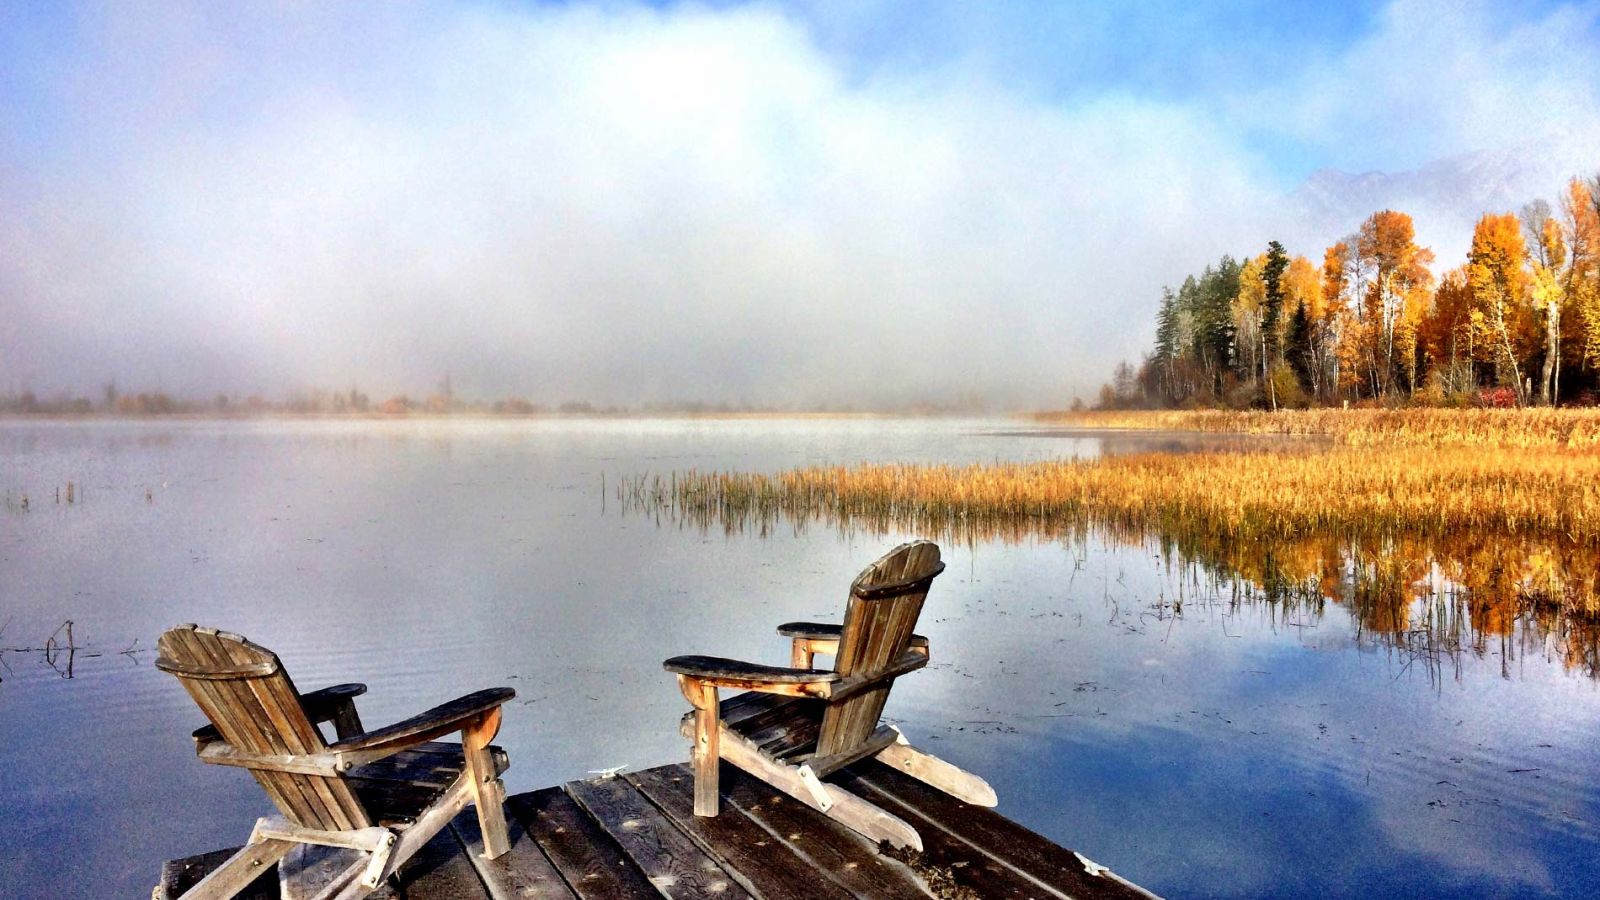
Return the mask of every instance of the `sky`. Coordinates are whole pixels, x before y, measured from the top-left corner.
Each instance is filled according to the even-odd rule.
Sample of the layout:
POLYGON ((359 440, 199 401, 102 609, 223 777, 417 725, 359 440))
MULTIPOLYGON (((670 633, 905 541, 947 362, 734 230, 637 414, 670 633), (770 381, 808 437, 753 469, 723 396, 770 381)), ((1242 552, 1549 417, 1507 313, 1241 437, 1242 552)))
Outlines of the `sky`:
POLYGON ((1373 210, 1344 207, 1343 173, 1388 173, 1359 203, 1433 203, 1418 229, 1446 266, 1458 263, 1476 211, 1555 192, 1565 176, 1600 170, 1600 3, 1394 1, 1390 3, 890 3, 873 0, 731 3, 89 3, 0 1, 0 390, 98 393, 100 384, 203 396, 357 387, 375 395, 428 393, 447 372, 460 395, 623 404, 699 401, 810 407, 983 404, 992 408, 1057 407, 1092 393, 1114 365, 1147 349, 1160 290, 1225 253, 1252 254, 1274 238, 1313 258, 1373 210), (1317 215, 1305 212, 1308 178, 1321 185, 1317 215))

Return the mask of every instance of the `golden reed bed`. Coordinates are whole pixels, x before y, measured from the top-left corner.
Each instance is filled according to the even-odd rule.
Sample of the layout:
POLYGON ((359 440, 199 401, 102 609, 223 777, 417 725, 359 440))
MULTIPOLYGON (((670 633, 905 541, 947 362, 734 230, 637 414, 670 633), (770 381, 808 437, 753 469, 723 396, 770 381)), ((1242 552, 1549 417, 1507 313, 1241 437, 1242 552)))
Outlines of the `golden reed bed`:
POLYGON ((769 527, 781 518, 976 540, 1072 539, 1094 531, 1126 543, 1156 542, 1181 557, 1245 579, 1273 595, 1327 598, 1355 606, 1365 627, 1398 635, 1415 628, 1414 615, 1444 591, 1477 636, 1507 634, 1515 619, 1575 646, 1568 658, 1600 673, 1600 607, 1600 413, 1555 411, 1340 410, 1269 414, 1217 412, 1097 413, 1038 417, 1079 426, 1328 435, 1328 444, 1263 444, 1254 449, 981 465, 874 465, 806 468, 773 474, 693 472, 621 485, 623 499, 702 527, 769 527))
POLYGON ((825 513, 851 518, 890 518, 915 521, 958 519, 1020 525, 1091 519, 1168 532, 1201 531, 1246 540, 1274 540, 1316 533, 1351 537, 1480 534, 1541 537, 1580 543, 1600 542, 1600 452, 1545 448, 1333 446, 1320 450, 1301 448, 1272 452, 1214 452, 1120 456, 1028 463, 955 466, 901 464, 806 468, 775 474, 681 473, 670 487, 675 506, 735 512, 825 513))
POLYGON ((1043 412, 1030 415, 1034 421, 1049 424, 1093 428, 1330 436, 1340 443, 1362 446, 1437 446, 1452 445, 1478 447, 1600 449, 1600 408, 1566 409, 1419 409, 1320 409, 1271 412, 1210 410, 1043 412))

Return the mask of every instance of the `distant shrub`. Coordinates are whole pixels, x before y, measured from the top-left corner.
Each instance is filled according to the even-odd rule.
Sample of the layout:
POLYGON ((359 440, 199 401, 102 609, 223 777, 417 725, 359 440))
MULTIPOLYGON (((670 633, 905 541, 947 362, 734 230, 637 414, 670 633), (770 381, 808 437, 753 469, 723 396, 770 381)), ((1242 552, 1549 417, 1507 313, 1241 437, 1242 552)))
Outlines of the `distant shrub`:
POLYGON ((1477 396, 1477 406, 1484 408, 1503 409, 1517 407, 1517 395, 1513 388, 1506 386, 1498 386, 1479 389, 1477 396))

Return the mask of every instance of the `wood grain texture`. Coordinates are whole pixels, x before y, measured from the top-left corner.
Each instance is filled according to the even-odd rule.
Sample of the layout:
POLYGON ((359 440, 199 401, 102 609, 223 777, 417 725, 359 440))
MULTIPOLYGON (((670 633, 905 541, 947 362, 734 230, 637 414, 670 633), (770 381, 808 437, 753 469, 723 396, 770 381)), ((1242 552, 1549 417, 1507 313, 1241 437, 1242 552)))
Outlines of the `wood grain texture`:
POLYGON ((1125 900, 1149 897, 1147 893, 1108 877, 1090 875, 1073 852, 984 807, 969 805, 877 762, 863 762, 841 773, 841 782, 870 801, 891 809, 917 825, 925 838, 953 854, 973 858, 981 856, 994 861, 983 865, 987 871, 998 865, 1063 896, 1119 898, 1125 900))
POLYGON ((432 738, 462 730, 485 714, 494 710, 515 697, 515 689, 502 687, 482 690, 460 697, 394 724, 339 741, 332 745, 334 750, 349 751, 376 749, 388 746, 408 746, 432 740, 432 738))
POLYGON ((625 779, 611 778, 602 780, 568 783, 567 792, 621 847, 663 896, 675 900, 712 900, 716 898, 743 900, 752 896, 711 858, 702 852, 687 835, 672 825, 650 801, 625 779))
POLYGON ((538 844, 577 896, 586 900, 659 900, 660 895, 636 865, 625 856, 619 846, 560 787, 509 797, 508 809, 538 844))
POLYGON ((409 897, 435 897, 453 900, 483 900, 491 895, 469 859, 455 831, 447 827, 440 830, 399 868, 397 875, 403 893, 409 897))
POLYGON ((856 895, 840 885, 789 844, 738 808, 726 807, 713 819, 694 815, 694 775, 682 767, 663 767, 627 776, 628 781, 663 813, 672 825, 684 832, 698 847, 752 895, 767 900, 848 900, 856 895))
POLYGON ((695 655, 673 657, 663 662, 663 668, 670 673, 689 676, 704 680, 758 682, 776 684, 805 684, 835 681, 839 676, 830 671, 771 666, 720 657, 695 655))
MULTIPOLYGON (((247 753, 268 756, 315 755, 325 750, 327 745, 298 702, 300 695, 274 653, 238 635, 186 624, 169 630, 158 641, 158 650, 165 669, 173 673, 228 743, 247 753), (194 678, 193 673, 239 671, 254 666, 266 666, 273 671, 263 676, 194 678)), ((371 824, 354 793, 337 778, 279 772, 252 770, 253 775, 286 817, 305 827, 334 830, 362 827, 371 824)))
MULTIPOLYGON (((270 830, 271 840, 249 848, 195 887, 201 896, 227 897, 253 880, 263 867, 273 867, 284 880, 286 896, 349 899, 369 893, 354 875, 371 864, 373 878, 387 859, 387 873, 395 871, 433 839, 470 802, 480 810, 477 836, 486 855, 500 855, 508 849, 500 774, 509 763, 504 751, 487 743, 499 729, 501 704, 515 696, 510 688, 495 688, 467 695, 391 726, 364 734, 353 702, 366 686, 343 684, 301 695, 274 653, 236 634, 183 624, 164 633, 158 641, 158 667, 175 676, 212 723, 194 733, 201 760, 246 767, 284 817, 270 830), (377 820, 394 832, 373 831, 385 841, 376 851, 371 843, 350 844, 377 820), (454 730, 463 732, 463 745, 444 745, 428 739, 454 730), (331 747, 317 725, 331 721, 340 740, 331 747), (322 848, 329 844, 360 849, 355 853, 328 853, 322 848), (292 847, 290 858, 278 861, 292 847)), ((446 841, 461 842, 450 831, 446 841)))
MULTIPOLYGON (((841 678, 872 684, 905 657, 932 579, 943 569, 938 546, 930 541, 918 541, 899 546, 866 568, 852 584, 834 665, 841 678), (873 600, 867 596, 880 588, 895 588, 873 600)), ((860 690, 851 697, 831 703, 824 715, 815 753, 824 757, 846 752, 867 739, 877 727, 892 684, 892 675, 887 682, 860 690)))
POLYGON ((880 853, 876 845, 852 829, 815 812, 803 803, 730 766, 723 773, 726 804, 740 811, 781 839, 795 852, 809 861, 817 870, 858 896, 896 900, 916 900, 930 896, 923 882, 901 863, 880 853))
POLYGON ((508 816, 508 851, 493 860, 484 858, 482 837, 475 813, 463 812, 453 821, 452 826, 492 900, 569 900, 575 896, 553 864, 514 816, 508 816))
MULTIPOLYGON (((1109 875, 1090 875, 1076 854, 987 809, 970 806, 875 762, 860 762, 838 773, 832 789, 877 815, 901 815, 924 835, 923 851, 903 862, 882 853, 875 842, 730 764, 722 769, 723 813, 712 820, 693 815, 693 774, 683 763, 652 769, 600 783, 579 783, 509 798, 508 852, 493 861, 483 859, 476 815, 463 809, 401 870, 399 886, 408 900, 622 898, 699 897, 758 897, 764 900, 840 900, 852 896, 885 900, 927 900, 932 896, 924 873, 970 889, 985 898, 1061 898, 1131 900, 1152 896, 1109 875)), ((230 858, 229 850, 164 865, 157 897, 172 900, 230 858)), ((277 896, 271 879, 256 879, 241 896, 255 900, 277 896)), ((398 897, 386 885, 373 897, 398 897)))

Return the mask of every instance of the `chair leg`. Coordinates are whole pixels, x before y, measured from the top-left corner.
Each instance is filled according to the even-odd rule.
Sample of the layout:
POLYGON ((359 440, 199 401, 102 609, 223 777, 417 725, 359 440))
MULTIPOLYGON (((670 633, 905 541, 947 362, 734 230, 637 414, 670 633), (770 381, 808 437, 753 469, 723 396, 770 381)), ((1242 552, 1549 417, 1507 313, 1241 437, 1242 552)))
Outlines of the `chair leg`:
POLYGON ((901 735, 895 743, 876 754, 877 760, 950 795, 964 803, 991 808, 997 804, 996 792, 984 779, 912 746, 901 735))
POLYGON ((714 817, 719 813, 719 780, 720 744, 719 700, 716 687, 686 676, 679 675, 680 691, 695 708, 694 733, 691 758, 695 779, 693 812, 695 816, 714 817))
POLYGON ((813 780, 811 785, 798 768, 769 758, 738 735, 728 734, 723 745, 723 753, 728 761, 748 773, 875 842, 885 841, 893 846, 924 850, 920 836, 909 823, 897 816, 835 785, 813 780), (828 801, 825 805, 813 794, 816 788, 826 795, 828 801))
POLYGON ((343 848, 303 845, 280 863, 280 900, 328 900, 338 895, 361 875, 374 855, 370 852, 343 848), (286 872, 285 867, 299 855, 300 871, 286 872))
POLYGON ((269 839, 247 845, 183 894, 180 900, 228 900, 247 887, 270 866, 276 863, 296 845, 291 841, 269 839))
POLYGON ((494 859, 509 851, 509 836, 504 814, 505 791, 503 783, 499 778, 488 745, 499 730, 501 713, 498 707, 483 715, 463 731, 463 746, 484 846, 485 859, 494 859))

